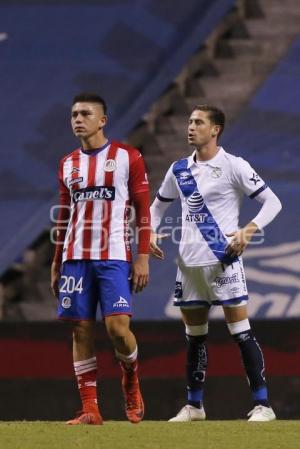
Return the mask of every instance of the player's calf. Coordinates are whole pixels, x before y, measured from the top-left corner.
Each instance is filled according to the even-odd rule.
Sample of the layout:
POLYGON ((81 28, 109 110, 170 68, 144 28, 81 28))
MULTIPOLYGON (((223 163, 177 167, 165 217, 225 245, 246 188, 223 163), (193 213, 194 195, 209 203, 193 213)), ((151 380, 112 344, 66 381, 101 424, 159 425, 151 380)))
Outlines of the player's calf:
POLYGON ((206 341, 208 330, 208 324, 206 324, 195 326, 186 325, 187 351, 187 362, 186 366, 187 384, 187 404, 200 409, 203 405, 203 391, 207 367, 208 365, 208 355, 205 341, 206 341))
POLYGON ((82 405, 82 409, 74 419, 67 422, 67 424, 75 425, 76 424, 102 424, 102 418, 98 408, 97 397, 97 365, 96 356, 88 359, 74 362, 74 369, 77 380, 78 388, 80 394, 82 405))
POLYGON ((232 323, 227 323, 231 335, 239 346, 244 366, 248 379, 254 405, 254 409, 247 415, 250 416, 249 421, 268 421, 276 418, 274 413, 269 403, 267 386, 265 376, 265 368, 263 354, 259 345, 251 330, 249 320, 245 319, 238 322, 232 323))

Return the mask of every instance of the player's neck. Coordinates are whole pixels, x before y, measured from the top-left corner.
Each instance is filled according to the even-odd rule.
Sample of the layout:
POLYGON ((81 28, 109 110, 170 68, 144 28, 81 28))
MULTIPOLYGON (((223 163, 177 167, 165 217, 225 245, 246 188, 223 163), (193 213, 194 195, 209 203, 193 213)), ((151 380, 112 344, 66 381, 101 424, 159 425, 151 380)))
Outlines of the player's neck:
POLYGON ((219 148, 216 143, 212 143, 214 144, 210 144, 199 147, 196 147, 196 160, 201 161, 206 161, 211 159, 215 157, 219 150, 219 148))
POLYGON ((91 136, 85 139, 81 138, 81 143, 83 150, 89 151, 90 150, 94 150, 103 146, 108 142, 108 140, 102 133, 101 135, 97 134, 98 135, 91 136))

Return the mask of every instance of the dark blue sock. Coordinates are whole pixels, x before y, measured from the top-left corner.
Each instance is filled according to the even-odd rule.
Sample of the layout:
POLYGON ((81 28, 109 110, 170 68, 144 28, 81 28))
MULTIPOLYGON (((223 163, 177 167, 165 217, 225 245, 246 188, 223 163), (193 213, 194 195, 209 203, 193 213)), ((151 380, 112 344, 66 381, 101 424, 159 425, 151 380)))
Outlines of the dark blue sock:
POLYGON ((259 345, 252 333, 251 329, 233 335, 234 340, 238 343, 242 358, 249 382, 253 400, 255 405, 260 405, 269 406, 268 395, 265 377, 264 376, 264 371, 265 371, 263 355, 259 345))
POLYGON ((208 362, 207 353, 207 349, 205 343, 207 335, 195 336, 186 335, 188 344, 187 353, 187 363, 186 367, 187 383, 187 388, 188 394, 187 403, 195 407, 199 408, 202 406, 203 396, 203 390, 206 372, 208 362))

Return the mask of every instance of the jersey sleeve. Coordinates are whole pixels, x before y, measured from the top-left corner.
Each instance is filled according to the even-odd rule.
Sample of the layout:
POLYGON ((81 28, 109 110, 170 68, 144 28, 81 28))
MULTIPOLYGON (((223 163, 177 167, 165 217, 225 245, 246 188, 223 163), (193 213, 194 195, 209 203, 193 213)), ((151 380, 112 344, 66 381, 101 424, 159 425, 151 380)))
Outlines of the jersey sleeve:
POLYGON ((63 175, 63 159, 60 164, 58 177, 59 181, 59 201, 58 216, 55 225, 55 233, 54 231, 55 239, 55 250, 53 262, 57 263, 61 263, 63 247, 67 226, 70 215, 70 204, 71 200, 69 190, 66 186, 64 182, 63 175))
POLYGON ((135 208, 136 214, 136 226, 138 234, 138 253, 149 254, 150 246, 150 233, 151 229, 150 222, 150 196, 149 192, 138 192, 133 197, 133 203, 135 208))
POLYGON ((262 206, 256 217, 251 220, 253 222, 257 225, 260 230, 261 230, 266 226, 273 221, 282 208, 282 205, 280 200, 270 188, 268 188, 255 197, 257 201, 262 204, 262 206))
POLYGON ((130 195, 133 196, 138 193, 145 192, 149 192, 149 184, 146 170, 144 160, 141 154, 138 150, 132 150, 129 156, 129 175, 128 184, 130 195))
POLYGON ((175 177, 173 173, 173 163, 168 170, 162 183, 157 194, 157 198, 161 201, 166 202, 170 202, 178 198, 179 197, 179 193, 176 182, 175 177))
POLYGON ((58 175, 59 185, 59 190, 60 202, 62 203, 66 203, 70 204, 70 194, 69 190, 65 184, 63 177, 63 167, 64 161, 63 159, 60 163, 58 175))
POLYGON ((268 187, 263 180, 252 167, 247 161, 240 157, 236 161, 234 165, 233 176, 233 180, 236 187, 237 188, 246 194, 249 198, 253 199, 268 187))

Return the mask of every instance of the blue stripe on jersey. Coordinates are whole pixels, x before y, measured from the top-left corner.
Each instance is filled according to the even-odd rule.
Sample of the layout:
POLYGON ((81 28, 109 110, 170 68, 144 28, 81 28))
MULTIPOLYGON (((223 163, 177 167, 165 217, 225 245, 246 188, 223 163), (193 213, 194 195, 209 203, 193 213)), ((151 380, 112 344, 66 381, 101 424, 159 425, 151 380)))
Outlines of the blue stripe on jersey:
POLYGON ((265 183, 264 185, 260 187, 260 188, 250 195, 249 196, 250 199, 253 199, 268 187, 265 183))
POLYGON ((160 195, 159 192, 158 192, 156 196, 160 201, 165 202, 171 202, 175 200, 172 198, 167 198, 160 195))
POLYGON ((233 258, 226 253, 226 248, 228 244, 226 239, 219 227, 213 216, 204 202, 204 200, 198 189, 197 184, 191 172, 190 168, 188 168, 188 159, 182 159, 174 163, 173 172, 176 178, 178 185, 187 201, 189 212, 191 216, 197 216, 197 222, 195 219, 195 223, 209 247, 216 257, 219 260, 223 263, 229 265, 238 260, 236 256, 233 258))

